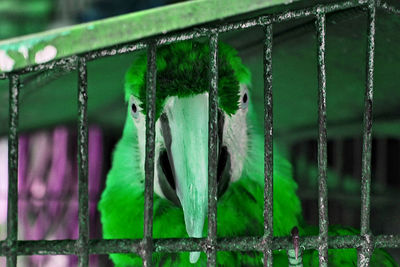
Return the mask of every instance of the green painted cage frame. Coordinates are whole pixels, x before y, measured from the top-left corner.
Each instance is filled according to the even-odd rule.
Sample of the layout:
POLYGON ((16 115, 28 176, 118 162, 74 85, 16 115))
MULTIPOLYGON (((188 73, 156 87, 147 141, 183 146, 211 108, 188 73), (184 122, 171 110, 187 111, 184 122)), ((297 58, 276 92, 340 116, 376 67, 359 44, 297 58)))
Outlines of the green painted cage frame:
POLYGON ((207 255, 207 266, 216 266, 216 252, 221 250, 232 251, 259 251, 264 254, 264 266, 273 266, 273 250, 294 248, 290 237, 273 237, 273 125, 272 102, 272 56, 273 24, 312 16, 315 20, 317 39, 318 73, 318 132, 319 236, 300 237, 299 244, 302 249, 316 249, 319 253, 319 266, 328 266, 328 248, 342 249, 355 247, 358 251, 358 266, 368 266, 374 248, 400 248, 400 235, 373 235, 370 230, 370 202, 373 92, 374 80, 374 58, 376 9, 380 8, 392 14, 400 15, 400 10, 384 2, 372 0, 362 1, 351 0, 338 3, 325 4, 297 10, 289 10, 274 14, 262 15, 255 18, 219 25, 190 29, 178 34, 166 34, 128 43, 72 55, 60 58, 47 63, 28 66, 6 73, 0 73, 0 79, 9 79, 9 129, 8 140, 9 176, 7 226, 7 239, 0 242, 0 256, 7 256, 7 267, 16 266, 18 255, 78 255, 78 266, 88 266, 89 254, 136 253, 142 257, 144 266, 152 266, 152 252, 204 251, 207 255), (208 236, 204 238, 152 239, 153 217, 153 199, 155 119, 156 51, 158 46, 201 37, 209 38, 210 49, 209 102, 209 149, 208 236), (87 62, 99 58, 128 53, 146 48, 148 57, 146 135, 144 238, 139 240, 131 239, 95 240, 89 239, 88 193, 88 169, 87 62), (33 71, 48 70, 57 67, 78 69, 78 176, 79 198, 79 236, 77 240, 28 241, 18 240, 18 129, 20 76, 33 71), (259 237, 245 237, 217 238, 216 198, 217 194, 216 166, 217 151, 216 147, 217 133, 217 109, 218 68, 217 62, 219 33, 262 26, 265 34, 264 45, 264 127, 265 142, 264 159, 265 177, 264 200, 264 235, 259 237), (366 81, 363 135, 361 189, 361 234, 354 236, 328 236, 327 152, 326 101, 325 41, 326 29, 326 17, 328 13, 346 10, 352 8, 362 8, 368 15, 367 50, 367 77, 366 81))

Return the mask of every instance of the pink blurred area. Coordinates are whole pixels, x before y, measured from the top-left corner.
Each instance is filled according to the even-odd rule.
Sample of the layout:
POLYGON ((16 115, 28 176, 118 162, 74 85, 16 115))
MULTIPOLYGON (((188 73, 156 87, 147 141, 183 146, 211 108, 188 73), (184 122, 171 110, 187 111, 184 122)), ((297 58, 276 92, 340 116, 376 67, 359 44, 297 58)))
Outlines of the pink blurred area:
MULTIPOLYGON (((19 135, 19 153, 18 172, 19 208, 18 212, 19 220, 19 240, 33 240, 78 239, 78 189, 77 166, 77 144, 76 131, 61 126, 51 130, 19 135)), ((88 161, 89 173, 89 195, 90 233, 91 238, 101 238, 101 228, 97 212, 97 203, 100 197, 103 174, 102 166, 103 160, 103 138, 101 129, 95 126, 89 127, 88 161)), ((7 139, 0 139, 0 239, 6 238, 8 169, 7 160, 7 139)), ((31 256, 27 257, 20 257, 21 266, 75 266, 77 261, 75 256, 31 256)), ((91 266, 97 266, 97 256, 91 256, 91 266)), ((0 266, 3 266, 4 259, 0 259, 0 266)))

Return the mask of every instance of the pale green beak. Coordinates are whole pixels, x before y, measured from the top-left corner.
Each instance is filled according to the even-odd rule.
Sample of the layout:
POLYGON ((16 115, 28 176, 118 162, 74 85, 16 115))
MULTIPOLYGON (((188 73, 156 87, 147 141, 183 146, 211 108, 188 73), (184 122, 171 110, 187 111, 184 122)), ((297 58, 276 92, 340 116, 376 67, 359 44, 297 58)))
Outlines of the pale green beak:
MULTIPOLYGON (((168 120, 169 130, 163 129, 164 134, 169 135, 170 142, 170 148, 167 148, 169 160, 173 166, 173 170, 176 187, 176 193, 183 208, 186 231, 190 237, 201 238, 207 212, 208 198, 208 96, 205 92, 205 94, 181 98, 175 97, 169 100, 164 110, 168 120)), ((190 262, 193 263, 197 262, 201 252, 192 252, 190 255, 190 262)))

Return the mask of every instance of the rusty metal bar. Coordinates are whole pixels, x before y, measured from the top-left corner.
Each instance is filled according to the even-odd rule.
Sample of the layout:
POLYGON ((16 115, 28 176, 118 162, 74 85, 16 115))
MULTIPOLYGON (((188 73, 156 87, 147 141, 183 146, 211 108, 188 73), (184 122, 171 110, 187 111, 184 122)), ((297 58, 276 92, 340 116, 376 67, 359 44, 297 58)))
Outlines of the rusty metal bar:
POLYGON ((78 57, 78 70, 79 74, 78 79, 78 181, 79 211, 78 215, 79 219, 79 236, 77 246, 78 262, 78 266, 84 267, 89 265, 88 249, 89 231, 89 222, 88 199, 88 130, 87 107, 88 96, 87 93, 87 68, 86 59, 83 57, 78 57))
MULTIPOLYGON (((38 71, 43 71, 53 69, 60 66, 71 66, 75 65, 78 59, 77 55, 73 55, 71 56, 52 61, 45 63, 27 67, 17 71, 20 74, 25 74, 38 71)), ((73 68, 70 69, 73 70, 73 68)))
POLYGON ((264 181, 264 240, 265 244, 264 257, 264 266, 273 266, 273 252, 271 248, 271 243, 273 236, 273 113, 272 78, 272 45, 273 39, 272 23, 268 20, 267 23, 264 27, 265 34, 264 47, 264 108, 264 181))
POLYGON ((155 138, 156 93, 156 71, 157 73, 156 64, 156 46, 154 42, 150 42, 148 45, 147 56, 147 69, 146 112, 146 129, 145 176, 145 185, 144 222, 144 234, 141 253, 140 253, 142 257, 144 266, 152 266, 153 238, 153 199, 154 177, 155 138))
POLYGON ((370 202, 371 170, 372 131, 372 121, 374 74, 374 60, 375 38, 375 17, 376 11, 375 0, 370 0, 368 8, 368 22, 367 45, 367 75, 365 97, 364 122, 363 135, 362 166, 361 189, 361 235, 363 238, 362 246, 358 254, 358 266, 369 266, 370 258, 373 252, 373 243, 372 241, 373 237, 370 231, 370 202))
POLYGON ((7 217, 7 237, 6 242, 8 250, 7 257, 7 267, 15 267, 17 263, 17 254, 16 256, 18 233, 18 131, 19 109, 19 100, 20 78, 18 74, 11 74, 9 77, 9 122, 8 145, 8 194, 7 217))
POLYGON ((147 43, 143 42, 136 42, 138 43, 129 44, 117 45, 109 48, 101 49, 89 52, 86 55, 87 60, 93 60, 99 58, 117 55, 134 52, 135 51, 147 48, 147 43))
POLYGON ((208 220, 207 255, 207 266, 216 266, 216 252, 217 222, 217 165, 218 159, 217 150, 218 116, 218 33, 215 32, 210 35, 209 43, 210 47, 210 65, 209 80, 210 84, 209 89, 209 127, 208 146, 209 144, 208 153, 208 220))
POLYGON ((326 118, 326 86, 325 53, 326 46, 325 41, 326 30, 325 13, 319 8, 316 9, 316 27, 317 31, 318 53, 317 52, 318 60, 318 93, 319 97, 318 104, 319 108, 318 117, 319 130, 318 145, 318 180, 319 196, 318 200, 319 214, 319 266, 328 266, 328 199, 327 176, 327 141, 326 118))

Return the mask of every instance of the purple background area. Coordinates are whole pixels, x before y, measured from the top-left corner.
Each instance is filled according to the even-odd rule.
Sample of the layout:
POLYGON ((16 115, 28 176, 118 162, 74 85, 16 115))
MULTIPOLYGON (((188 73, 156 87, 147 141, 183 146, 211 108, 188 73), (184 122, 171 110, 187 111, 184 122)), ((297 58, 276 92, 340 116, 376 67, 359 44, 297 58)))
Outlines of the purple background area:
MULTIPOLYGON (((19 195, 19 240, 35 240, 78 239, 78 191, 77 168, 77 141, 75 130, 61 126, 51 130, 21 135, 19 141, 19 179, 18 183, 19 195)), ((97 207, 105 177, 103 170, 103 135, 100 127, 93 126, 89 127, 89 202, 90 224, 90 238, 101 239, 101 227, 97 207)), ((5 239, 6 233, 7 171, 6 150, 2 149, 5 142, 1 142, 0 147, 0 166, 1 183, 0 192, 0 239, 5 239)), ((24 266, 75 266, 77 262, 77 256, 36 256, 23 257, 20 263, 24 266)), ((90 259, 90 266, 99 266, 98 256, 94 255, 90 259)), ((4 257, 0 262, 1 267, 4 263, 4 257)))

